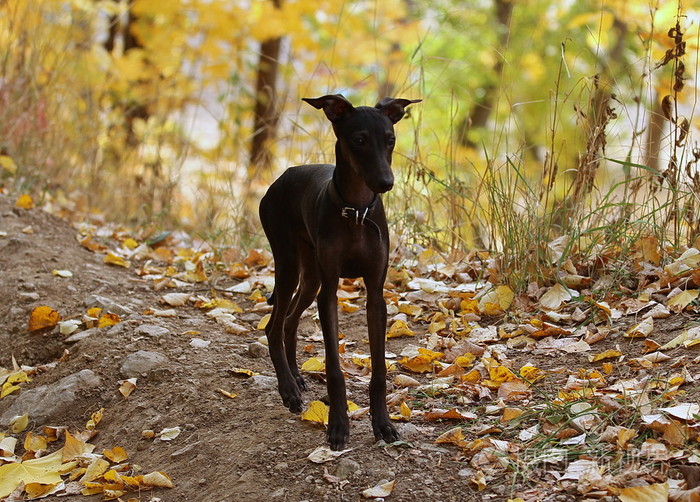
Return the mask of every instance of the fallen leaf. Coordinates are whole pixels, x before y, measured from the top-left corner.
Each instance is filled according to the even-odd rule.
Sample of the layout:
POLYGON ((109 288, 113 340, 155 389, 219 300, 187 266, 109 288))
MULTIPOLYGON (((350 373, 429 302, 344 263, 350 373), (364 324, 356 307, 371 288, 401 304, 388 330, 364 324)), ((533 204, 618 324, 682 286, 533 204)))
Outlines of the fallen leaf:
POLYGON ((340 456, 352 450, 353 449, 347 449, 339 451, 332 451, 329 446, 324 445, 318 447, 310 453, 307 457, 307 459, 315 463, 319 464, 328 462, 334 460, 340 456))
POLYGON ((129 396, 137 386, 137 378, 132 378, 128 379, 119 381, 120 384, 119 391, 125 398, 129 397, 129 396))
POLYGON ((83 483, 94 480, 100 477, 106 472, 110 465, 108 461, 100 458, 98 458, 89 464, 83 476, 80 480, 83 483))
POLYGON ((130 268, 130 262, 124 258, 115 254, 112 252, 108 252, 105 256, 103 260, 104 263, 119 266, 125 268, 130 268))
POLYGON ((157 471, 158 472, 152 472, 143 476, 142 479, 143 484, 147 486, 158 487, 171 488, 175 487, 172 481, 165 473, 157 471))
POLYGON ((362 493, 363 498, 384 498, 390 496, 395 486, 396 481, 394 480, 383 483, 379 484, 371 488, 365 489, 362 493))
POLYGON ((663 408, 659 408, 659 410, 674 417, 687 421, 693 420, 700 412, 700 405, 693 403, 682 403, 672 407, 663 408))
POLYGON ((307 360, 302 364, 301 369, 302 371, 311 372, 325 372, 325 357, 312 357, 307 360))
POLYGON ((700 293, 700 290, 695 289, 693 290, 689 290, 683 291, 676 295, 672 297, 666 302, 666 306, 672 311, 676 313, 680 313, 681 312, 696 299, 697 299, 700 293))
POLYGON ((25 413, 24 415, 14 417, 10 420, 9 425, 10 429, 14 434, 18 434, 22 432, 27 428, 29 421, 29 415, 25 413))
POLYGON ((616 358, 622 356, 622 354, 619 350, 610 349, 605 351, 598 354, 589 356, 588 358, 590 362, 595 362, 600 361, 605 359, 616 358))
POLYGON ((47 306, 39 306, 34 308, 30 316, 28 327, 28 331, 31 332, 53 327, 57 325, 61 318, 58 312, 47 306))
POLYGON ((163 302, 171 306, 183 306, 187 303, 191 296, 189 293, 169 293, 162 296, 163 302))
POLYGON ((667 502, 669 495, 669 486, 667 482, 663 483, 641 486, 627 487, 619 490, 618 496, 621 502, 667 502))
POLYGON ((414 336, 415 334, 408 326, 406 322, 402 320, 395 320, 392 324, 388 330, 386 337, 389 338, 395 338, 405 336, 414 336))
POLYGON ((229 398, 233 398, 237 397, 237 394, 227 391, 223 389, 220 388, 216 391, 223 395, 229 398))
POLYGON ((0 166, 11 174, 15 174, 17 170, 17 166, 13 158, 7 155, 0 155, 0 166))
POLYGON ((262 317, 257 326, 256 329, 260 330, 264 330, 266 327, 270 319, 271 315, 272 314, 266 314, 266 315, 262 317))
POLYGON ((435 443, 440 444, 452 444, 459 445, 463 444, 465 438, 462 427, 458 426, 445 432, 439 436, 435 439, 435 443))
POLYGON ((445 420, 472 420, 478 418, 477 415, 471 412, 462 412, 455 408, 450 409, 434 409, 428 412, 423 415, 424 420, 428 421, 445 420))
POLYGON ((646 337, 650 335, 654 328, 654 323, 653 318, 647 317, 639 323, 631 327, 624 335, 626 337, 633 338, 646 337))
POLYGON ((121 447, 118 446, 112 449, 107 449, 103 451, 104 456, 114 463, 121 463, 128 459, 128 456, 125 450, 121 447))
POLYGON ((557 283, 540 297, 539 302, 542 307, 549 310, 556 310, 560 308, 562 304, 572 299, 576 292, 559 283, 557 283))
POLYGON ((81 456, 87 453, 93 453, 95 446, 79 439, 66 430, 65 433, 65 442, 64 447, 60 450, 62 453, 62 461, 65 462, 81 456))
POLYGON ((166 428, 162 429, 158 435, 161 441, 170 441, 176 438, 180 435, 181 431, 181 427, 175 426, 177 427, 166 428))
POLYGON ((62 480, 58 472, 62 462, 62 453, 60 449, 59 451, 41 458, 28 460, 20 463, 11 463, 0 466, 0 498, 6 497, 15 490, 16 487, 23 483, 27 484, 31 483, 52 484, 60 483, 62 480))
POLYGON ((23 209, 31 209, 35 206, 31 196, 27 194, 23 194, 18 197, 15 204, 15 207, 23 209))

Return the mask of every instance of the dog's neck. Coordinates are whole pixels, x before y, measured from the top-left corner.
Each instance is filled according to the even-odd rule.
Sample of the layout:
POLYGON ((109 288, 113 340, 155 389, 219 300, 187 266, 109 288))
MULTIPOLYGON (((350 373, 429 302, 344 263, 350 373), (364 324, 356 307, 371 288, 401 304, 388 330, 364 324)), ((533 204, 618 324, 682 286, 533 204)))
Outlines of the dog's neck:
POLYGON ((361 208, 367 207, 374 204, 377 198, 377 194, 370 189, 362 178, 353 168, 350 163, 342 154, 339 144, 336 142, 336 165, 333 175, 333 182, 337 193, 345 205, 361 208))

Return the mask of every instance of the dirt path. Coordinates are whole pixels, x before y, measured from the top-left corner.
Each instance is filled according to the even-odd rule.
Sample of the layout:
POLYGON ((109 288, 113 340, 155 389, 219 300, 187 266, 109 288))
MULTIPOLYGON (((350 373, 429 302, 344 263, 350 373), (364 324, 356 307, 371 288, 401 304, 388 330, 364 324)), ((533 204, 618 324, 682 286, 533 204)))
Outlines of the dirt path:
MULTIPOLYGON (((351 422, 350 452, 322 465, 309 461, 306 456, 324 443, 324 428, 304 422, 281 406, 273 371, 264 349, 257 341, 263 333, 255 328, 267 310, 238 293, 232 297, 244 310, 235 321, 247 329, 241 335, 226 333, 220 324, 191 303, 175 308, 175 317, 152 316, 150 309, 174 308, 162 303, 163 294, 173 291, 207 295, 206 285, 190 285, 174 290, 155 291, 150 281, 131 270, 103 263, 103 254, 91 252, 77 242, 74 227, 37 209, 17 210, 6 196, 0 195, 0 326, 0 367, 12 368, 12 355, 19 364, 36 367, 60 360, 56 365, 39 372, 16 393, 0 400, 0 416, 7 416, 24 397, 23 407, 34 407, 29 428, 40 432, 45 425, 67 426, 71 430, 82 430, 91 414, 104 407, 104 416, 90 442, 100 451, 120 445, 129 453, 129 461, 140 466, 143 472, 163 471, 171 477, 176 487, 129 495, 139 500, 190 501, 315 501, 362 500, 362 491, 387 481, 396 481, 389 501, 433 501, 504 500, 517 494, 529 500, 577 500, 579 495, 554 487, 545 479, 523 479, 509 470, 487 474, 487 488, 479 493, 474 479, 478 471, 455 446, 435 444, 436 437, 460 422, 475 431, 499 419, 484 415, 484 405, 498 403, 495 396, 462 407, 478 417, 461 422, 412 420, 400 425, 405 443, 390 446, 374 444, 367 414, 351 422), (79 317, 97 304, 120 315, 120 324, 91 330, 89 336, 72 342, 55 329, 29 333, 26 326, 33 308, 40 305, 52 306, 64 318, 79 317), (92 372, 71 396, 49 409, 31 399, 31 390, 51 386, 86 369, 92 372), (180 434, 170 441, 143 437, 143 431, 158 431, 179 426, 180 434), (137 376, 137 387, 127 399, 118 392, 119 381, 137 376), (56 276, 52 270, 71 270, 72 278, 56 276), (235 367, 260 373, 253 377, 239 374, 235 367), (225 397, 218 388, 237 394, 234 398, 225 397)), ((363 311, 341 314, 341 331, 356 352, 368 352, 363 311)), ((318 323, 310 315, 303 320, 300 349, 305 351, 302 359, 321 352, 318 323)), ((507 355, 520 364, 532 359, 544 370, 562 367, 562 358, 528 352, 513 346, 507 355)), ((447 408, 460 403, 456 396, 437 396, 424 392, 411 398, 414 406, 447 408)), ((368 405, 367 379, 359 373, 348 378, 349 398, 362 407, 368 405)), ((325 386, 318 378, 308 377, 307 402, 325 396, 325 386)), ((399 354, 408 343, 419 344, 418 337, 390 339, 387 350, 399 354)), ((670 339, 688 320, 677 316, 660 338, 670 339)), ((589 364, 585 354, 571 354, 565 365, 572 367, 589 364)), ((559 385, 567 376, 554 371, 548 383, 559 385)), ((85 495, 69 495, 57 500, 85 501, 85 495)), ((227 277, 219 286, 228 287, 237 283, 227 277)), ((419 323, 412 326, 424 334, 428 327, 419 323)), ((425 383, 428 377, 411 374, 425 383)), ((0 433, 8 424, 0 423, 0 433)))

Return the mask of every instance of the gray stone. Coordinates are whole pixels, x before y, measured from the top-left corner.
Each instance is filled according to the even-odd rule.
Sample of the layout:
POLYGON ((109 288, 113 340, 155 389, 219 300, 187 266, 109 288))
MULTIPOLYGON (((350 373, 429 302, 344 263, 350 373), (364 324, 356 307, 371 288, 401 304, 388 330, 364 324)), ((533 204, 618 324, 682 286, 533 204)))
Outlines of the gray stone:
POLYGON ((84 339, 98 332, 99 332, 99 328, 90 328, 83 331, 75 332, 63 341, 66 343, 74 343, 84 339))
POLYGON ((109 298, 98 295, 89 295, 84 301, 84 303, 87 308, 98 307, 102 308, 104 311, 116 314, 120 316, 123 316, 134 313, 131 308, 118 304, 109 298))
POLYGON ((425 437, 424 433, 421 433, 417 427, 417 426, 409 422, 405 423, 400 423, 396 425, 398 431, 402 440, 408 441, 413 440, 425 437))
POLYGON ((248 381, 251 386, 255 388, 275 390, 277 387, 277 378, 275 377, 263 375, 253 375, 248 381))
POLYGON ((21 292, 18 294, 18 298, 22 301, 28 302, 33 301, 37 301, 41 298, 38 292, 33 291, 31 292, 21 292))
POLYGON ((253 358, 265 358, 269 356, 269 349, 263 344, 259 342, 253 342, 248 345, 248 354, 253 358))
POLYGON ((158 352, 153 352, 140 350, 125 357, 120 369, 123 376, 130 378, 142 376, 147 374, 153 370, 158 368, 167 362, 168 358, 164 355, 158 352))
POLYGON ((144 335, 154 337, 159 337, 164 336, 169 334, 170 332, 169 330, 161 326, 155 325, 145 324, 140 326, 135 329, 135 334, 140 335, 144 335))
POLYGON ((361 473, 361 468, 360 464, 353 460, 349 458, 341 457, 338 461, 335 476, 342 480, 349 479, 361 473))
MULTIPOLYGON (((0 426, 6 427, 13 417, 27 413, 34 422, 41 423, 70 410, 78 400, 82 392, 99 387, 101 382, 99 376, 90 370, 84 369, 77 373, 67 376, 52 384, 38 387, 24 391, 12 401, 9 407, 0 417, 0 426)), ((83 410, 75 410, 77 420, 83 410)))

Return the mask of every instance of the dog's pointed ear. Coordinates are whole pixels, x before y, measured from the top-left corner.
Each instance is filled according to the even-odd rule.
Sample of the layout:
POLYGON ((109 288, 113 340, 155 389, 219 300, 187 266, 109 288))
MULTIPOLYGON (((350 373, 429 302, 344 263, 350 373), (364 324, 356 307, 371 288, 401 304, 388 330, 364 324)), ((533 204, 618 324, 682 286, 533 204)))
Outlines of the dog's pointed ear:
POLYGON ((392 123, 396 123, 403 118, 407 106, 413 103, 417 103, 423 101, 420 99, 411 100, 400 98, 394 98, 386 97, 379 101, 375 106, 378 109, 385 113, 392 122, 392 123))
POLYGON ((343 96, 339 94, 332 95, 328 95, 317 98, 303 98, 301 99, 318 109, 323 109, 324 112, 329 120, 334 123, 350 115, 355 109, 351 103, 343 96))

